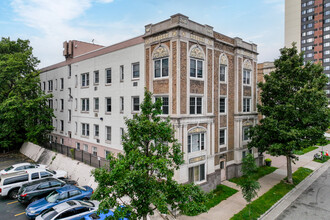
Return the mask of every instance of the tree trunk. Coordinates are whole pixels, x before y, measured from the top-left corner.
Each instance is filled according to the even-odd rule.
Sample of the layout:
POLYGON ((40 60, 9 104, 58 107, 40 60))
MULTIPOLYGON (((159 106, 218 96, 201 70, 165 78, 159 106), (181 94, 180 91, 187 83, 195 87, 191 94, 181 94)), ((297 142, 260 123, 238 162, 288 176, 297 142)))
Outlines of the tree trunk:
POLYGON ((293 184, 292 175, 292 169, 291 158, 290 156, 286 156, 287 158, 287 182, 291 184, 293 184))
POLYGON ((143 215, 143 220, 147 220, 147 215, 143 215))

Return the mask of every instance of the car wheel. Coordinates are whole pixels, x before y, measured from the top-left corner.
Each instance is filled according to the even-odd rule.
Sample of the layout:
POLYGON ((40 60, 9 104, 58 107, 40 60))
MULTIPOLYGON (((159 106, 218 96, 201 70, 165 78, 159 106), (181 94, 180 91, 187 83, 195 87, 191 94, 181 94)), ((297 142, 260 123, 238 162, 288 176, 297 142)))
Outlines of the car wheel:
POLYGON ((18 195, 17 196, 18 192, 18 189, 14 189, 10 191, 8 195, 10 197, 8 198, 15 199, 16 199, 18 195))
POLYGON ((32 203, 40 199, 38 197, 34 197, 29 201, 32 203))

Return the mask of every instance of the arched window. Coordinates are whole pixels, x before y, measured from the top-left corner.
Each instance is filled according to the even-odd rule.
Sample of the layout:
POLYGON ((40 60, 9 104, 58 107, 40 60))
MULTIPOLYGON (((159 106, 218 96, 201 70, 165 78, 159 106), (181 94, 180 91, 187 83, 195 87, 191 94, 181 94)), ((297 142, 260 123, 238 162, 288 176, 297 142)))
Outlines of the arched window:
POLYGON ((206 136, 206 129, 202 127, 196 127, 188 131, 188 153, 205 150, 206 136))
POLYGON ((165 46, 160 45, 155 51, 153 55, 154 63, 154 78, 159 78, 168 77, 169 75, 169 52, 165 46))
POLYGON ((228 60, 225 54, 223 54, 220 56, 220 60, 219 75, 219 81, 222 82, 226 82, 227 80, 228 63, 228 60))
POLYGON ((196 46, 192 48, 190 52, 190 77, 195 78, 203 78, 203 70, 204 54, 202 50, 199 46, 196 46))
POLYGON ((250 85, 251 83, 251 76, 252 66, 250 61, 249 60, 245 60, 243 66, 243 85, 250 85))

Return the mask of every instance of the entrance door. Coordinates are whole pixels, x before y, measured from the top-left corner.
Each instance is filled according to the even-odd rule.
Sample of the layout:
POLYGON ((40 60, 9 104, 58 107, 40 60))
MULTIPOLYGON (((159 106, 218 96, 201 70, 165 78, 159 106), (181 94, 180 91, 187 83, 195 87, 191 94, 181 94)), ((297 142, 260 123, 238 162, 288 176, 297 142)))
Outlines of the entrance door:
POLYGON ((225 159, 220 159, 220 166, 221 180, 222 181, 226 180, 226 163, 225 159))

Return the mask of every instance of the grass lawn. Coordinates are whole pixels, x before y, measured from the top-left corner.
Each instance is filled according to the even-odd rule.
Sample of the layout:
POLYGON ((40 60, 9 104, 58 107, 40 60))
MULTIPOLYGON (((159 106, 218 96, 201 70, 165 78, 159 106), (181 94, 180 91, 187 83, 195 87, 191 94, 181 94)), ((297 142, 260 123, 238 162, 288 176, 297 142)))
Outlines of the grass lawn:
POLYGON ((313 161, 321 163, 323 163, 329 160, 330 158, 329 156, 323 156, 323 160, 319 159, 314 159, 313 161))
POLYGON ((310 174, 314 171, 311 170, 306 168, 299 167, 297 171, 293 173, 293 180, 294 184, 288 184, 283 180, 272 188, 267 192, 254 201, 249 205, 248 205, 242 210, 231 218, 231 220, 252 219, 257 219, 269 209, 273 205, 297 185, 310 174), (251 215, 249 217, 249 207, 251 215))
MULTIPOLYGON (((258 179, 275 171, 278 168, 274 167, 262 166, 263 167, 258 167, 258 168, 257 172, 251 177, 255 180, 259 180, 258 179)), ((238 178, 233 178, 228 181, 230 181, 237 184, 245 177, 236 177, 238 178)))
POLYGON ((313 146, 309 146, 311 147, 308 147, 299 151, 293 151, 294 154, 298 155, 302 155, 309 152, 314 150, 318 148, 319 147, 313 146))
MULTIPOLYGON (((218 185, 215 190, 214 190, 209 193, 208 194, 208 200, 205 205, 206 205, 208 209, 209 209, 217 205, 222 201, 225 200, 234 194, 238 192, 238 190, 234 189, 231 188, 224 185, 218 185)), ((202 213, 183 213, 184 215, 191 216, 195 216, 200 214, 202 213)))

